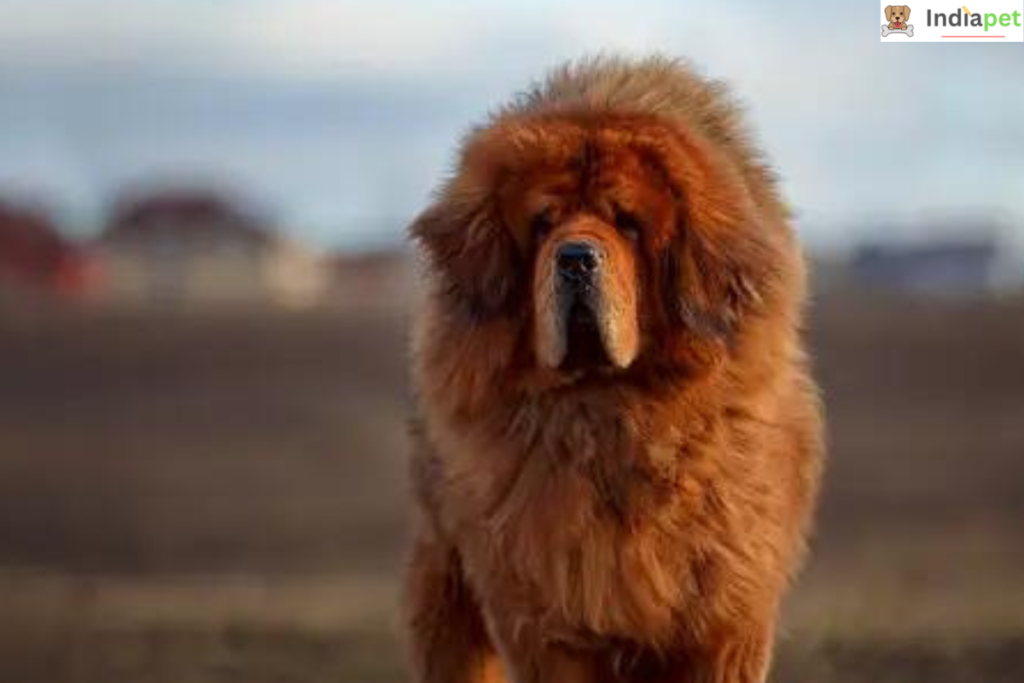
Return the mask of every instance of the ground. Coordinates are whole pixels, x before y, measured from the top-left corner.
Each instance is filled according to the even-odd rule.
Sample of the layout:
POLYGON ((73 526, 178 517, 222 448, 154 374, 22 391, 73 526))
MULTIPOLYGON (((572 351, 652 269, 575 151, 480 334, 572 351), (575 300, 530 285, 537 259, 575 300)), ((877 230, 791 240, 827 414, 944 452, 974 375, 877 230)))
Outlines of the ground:
MULTIPOLYGON (((316 681, 393 682, 404 681, 395 590, 405 526, 405 315, 401 306, 288 312, 260 310, 184 314, 99 311, 46 304, 0 311, 0 683, 164 682, 189 683, 316 681)), ((831 456, 813 558, 788 604, 774 680, 819 683, 994 683, 1024 680, 1024 354, 1024 301, 939 301, 883 295, 830 293, 815 301, 809 335, 828 404, 831 456)))

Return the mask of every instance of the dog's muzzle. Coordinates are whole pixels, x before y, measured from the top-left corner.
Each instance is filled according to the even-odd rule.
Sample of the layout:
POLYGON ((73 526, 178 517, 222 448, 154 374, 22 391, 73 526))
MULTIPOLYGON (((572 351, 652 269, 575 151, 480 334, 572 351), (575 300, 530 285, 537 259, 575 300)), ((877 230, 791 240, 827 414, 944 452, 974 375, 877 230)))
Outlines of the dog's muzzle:
POLYGON ((639 342, 634 277, 630 264, 614 260, 607 244, 580 234, 543 250, 542 260, 535 272, 534 347, 541 364, 549 368, 573 373, 590 370, 623 369, 629 366, 637 355, 639 342))
POLYGON ((611 364, 602 337, 603 313, 601 299, 602 255, 598 247, 585 241, 575 241, 562 244, 556 252, 557 290, 558 306, 566 351, 561 364, 562 369, 569 370, 593 369, 611 364))

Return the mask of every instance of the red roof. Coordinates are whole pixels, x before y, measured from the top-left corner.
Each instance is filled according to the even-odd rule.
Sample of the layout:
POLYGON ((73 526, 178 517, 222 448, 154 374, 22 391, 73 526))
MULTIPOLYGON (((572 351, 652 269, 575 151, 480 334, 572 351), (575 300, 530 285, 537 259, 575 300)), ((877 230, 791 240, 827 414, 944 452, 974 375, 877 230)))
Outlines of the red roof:
POLYGON ((243 209, 224 197, 206 190, 168 190, 139 195, 121 200, 115 207, 107 228, 102 237, 103 241, 131 241, 155 239, 174 239, 180 241, 202 241, 211 239, 230 239, 246 242, 264 243, 270 240, 271 232, 265 220, 243 209))
POLYGON ((85 286, 88 279, 89 263, 83 251, 62 238, 50 220, 41 210, 17 205, 0 200, 0 285, 12 283, 17 285, 41 287, 61 291, 78 290, 85 286))

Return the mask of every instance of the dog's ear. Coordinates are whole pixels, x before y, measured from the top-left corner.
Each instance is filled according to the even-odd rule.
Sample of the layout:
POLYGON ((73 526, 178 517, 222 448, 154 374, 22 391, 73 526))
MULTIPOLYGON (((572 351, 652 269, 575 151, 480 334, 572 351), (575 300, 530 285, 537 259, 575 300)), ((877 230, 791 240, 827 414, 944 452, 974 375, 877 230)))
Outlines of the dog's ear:
POLYGON ((521 274, 516 246, 510 234, 505 230, 487 198, 463 195, 457 178, 441 192, 441 196, 418 217, 409 228, 410 235, 426 252, 429 268, 439 276, 443 296, 458 310, 478 321, 506 314, 513 308, 513 297, 520 284, 521 274))
POLYGON ((443 293, 454 309, 476 320, 484 320, 510 315, 518 311, 517 302, 524 287, 525 273, 521 251, 502 217, 499 207, 499 192, 510 170, 506 167, 509 143, 507 131, 494 126, 473 131, 463 142, 455 174, 441 189, 434 203, 419 216, 409 229, 410 236, 424 248, 430 268, 439 278, 443 293))
POLYGON ((911 10, 910 10, 909 6, 903 6, 904 15, 903 17, 904 21, 908 21, 909 19, 910 14, 911 10))
POLYGON ((699 336, 729 340, 743 317, 761 307, 765 297, 775 286, 771 265, 778 262, 771 230, 757 224, 758 213, 742 175, 703 141, 682 131, 667 134, 657 132, 634 135, 647 162, 658 167, 669 185, 677 203, 675 231, 659 258, 668 322, 682 325, 699 336))
POLYGON ((885 14, 888 21, 892 21, 893 8, 894 10, 893 6, 887 6, 885 9, 885 14))
POLYGON ((670 323, 679 323, 700 338, 730 341, 744 316, 761 306, 765 272, 761 272, 768 255, 766 245, 756 240, 739 239, 724 249, 693 230, 679 237, 662 258, 663 273, 667 302, 672 307, 667 311, 670 323))

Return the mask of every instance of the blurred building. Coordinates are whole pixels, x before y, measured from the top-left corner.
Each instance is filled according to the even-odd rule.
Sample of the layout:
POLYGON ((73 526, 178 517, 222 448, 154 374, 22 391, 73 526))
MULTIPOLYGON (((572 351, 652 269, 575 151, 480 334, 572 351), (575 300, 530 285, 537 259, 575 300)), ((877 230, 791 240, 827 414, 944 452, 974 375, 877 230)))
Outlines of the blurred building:
POLYGON ((848 274, 858 285, 933 294, 982 294, 991 292, 1002 284, 1000 270, 1002 266, 1000 248, 995 240, 985 238, 965 239, 937 242, 926 242, 902 245, 883 244, 871 244, 860 247, 851 258, 848 274))
POLYGON ((318 302, 328 285, 328 271, 320 256, 277 234, 267 219, 215 193, 202 190, 180 190, 149 193, 119 202, 96 246, 105 270, 105 296, 116 302, 191 305, 224 304, 234 305, 271 303, 289 306, 305 306, 318 302))
POLYGON ((411 256, 402 250, 394 249, 357 253, 341 253, 333 255, 330 259, 332 292, 331 297, 332 303, 349 308, 368 307, 378 309, 409 304, 410 296, 414 289, 415 271, 411 256))
POLYGON ((40 291, 60 295, 77 295, 87 292, 95 281, 94 263, 84 249, 64 239, 43 211, 0 200, 0 291, 40 291))

